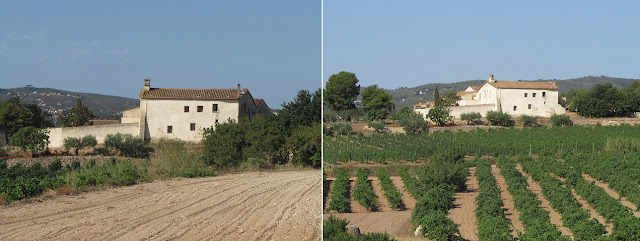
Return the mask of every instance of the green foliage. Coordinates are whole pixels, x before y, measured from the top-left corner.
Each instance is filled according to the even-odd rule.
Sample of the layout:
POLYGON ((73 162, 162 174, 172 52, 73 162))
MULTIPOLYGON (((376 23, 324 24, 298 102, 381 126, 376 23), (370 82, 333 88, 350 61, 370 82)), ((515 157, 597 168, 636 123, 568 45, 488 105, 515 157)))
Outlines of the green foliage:
POLYGON ((287 139, 285 147, 291 151, 292 155, 292 163, 296 166, 309 166, 317 168, 321 167, 321 131, 319 125, 309 127, 303 126, 294 131, 291 136, 287 139))
POLYGON ((0 103, 0 131, 5 135, 5 139, 6 143, 9 143, 9 137, 11 136, 27 124, 26 122, 26 118, 29 114, 23 110, 16 101, 5 101, 0 103))
POLYGON ((442 105, 442 100, 439 93, 438 87, 437 83, 435 86, 434 97, 434 103, 436 107, 438 107, 442 105))
POLYGON ((640 139, 636 138, 628 138, 612 137, 607 139, 605 145, 605 150, 614 153, 619 153, 623 154, 632 153, 640 153, 640 139))
POLYGON ((471 112, 469 113, 462 113, 460 116, 462 121, 467 121, 467 124, 472 125, 477 125, 482 124, 481 118, 482 118, 481 114, 478 112, 471 112))
POLYGON ((340 135, 347 135, 351 134, 352 129, 352 125, 348 123, 335 123, 333 126, 333 131, 334 129, 336 133, 340 135))
POLYGON ((553 126, 569 126, 573 125, 573 122, 568 115, 557 115, 555 114, 550 117, 550 121, 551 120, 553 126))
POLYGON ((509 240, 513 241, 514 237, 510 233, 511 222, 507 220, 503 208, 504 204, 501 198, 500 189, 497 185, 497 182, 491 171, 491 165, 485 160, 476 159, 477 166, 475 174, 477 178, 479 187, 479 193, 475 200, 477 207, 475 211, 476 219, 478 223, 478 231, 477 235, 480 240, 509 240))
POLYGON ((380 133, 384 132, 385 124, 386 123, 382 120, 378 120, 380 121, 369 121, 367 125, 370 128, 374 129, 375 132, 380 133))
POLYGON ((418 134, 424 130, 425 130, 425 126, 426 122, 423 116, 417 113, 413 112, 411 113, 407 113, 403 118, 399 120, 399 125, 403 127, 404 131, 409 134, 418 134))
POLYGON ((232 168, 238 166, 244 158, 243 151, 243 147, 246 146, 246 138, 244 137, 246 130, 247 121, 241 121, 238 123, 232 120, 228 121, 228 122, 216 125, 215 128, 205 129, 204 136, 204 153, 203 157, 207 164, 212 165, 218 168, 232 168))
POLYGON ((305 90, 300 90, 294 100, 288 103, 282 105, 282 109, 278 113, 277 119, 271 119, 279 122, 280 130, 286 135, 290 135, 291 131, 296 129, 299 126, 311 126, 321 122, 321 113, 322 109, 321 92, 319 89, 312 94, 305 90))
POLYGON ((368 177, 368 170, 363 168, 358 168, 356 173, 357 179, 353 192, 353 196, 356 201, 362 206, 366 208, 371 211, 375 209, 378 204, 378 198, 374 192, 371 184, 368 177))
POLYGON ((571 112, 576 112, 577 110, 575 106, 574 100, 573 102, 572 100, 568 106, 567 105, 567 110, 571 112))
POLYGON ((387 118, 388 114, 387 110, 381 109, 375 109, 367 112, 365 117, 364 120, 371 121, 379 120, 383 120, 387 118))
POLYGON ((441 99, 441 105, 444 106, 456 106, 458 101, 462 98, 457 95, 457 92, 452 92, 445 94, 441 99))
POLYGON ((410 115, 414 113, 409 107, 404 107, 392 113, 390 117, 392 120, 396 120, 397 121, 405 118, 410 115))
POLYGON ((337 74, 334 74, 330 76, 326 84, 326 88, 324 91, 324 101, 327 106, 332 110, 336 110, 338 111, 355 108, 353 102, 355 101, 360 90, 360 86, 356 84, 359 81, 354 73, 346 72, 347 71, 342 71, 337 74))
POLYGON ((458 227, 459 225, 446 217, 449 209, 453 207, 453 197, 454 191, 446 184, 441 184, 430 189, 418 200, 412 213, 411 222, 414 227, 423 226, 422 235, 432 240, 463 240, 460 236, 458 227))
POLYGON ((48 134, 49 133, 46 129, 42 129, 36 128, 32 126, 28 126, 20 129, 15 133, 11 137, 11 143, 12 145, 20 147, 23 152, 29 151, 33 154, 36 154, 44 150, 50 142, 48 134))
POLYGON ((450 122, 453 118, 454 117, 450 115, 451 111, 452 110, 443 106, 436 106, 438 107, 431 108, 427 114, 428 118, 435 123, 440 126, 443 126, 450 122))
POLYGON ((348 221, 345 219, 337 219, 334 215, 330 215, 329 218, 323 221, 323 240, 340 241, 358 241, 356 240, 365 241, 393 241, 396 240, 392 238, 386 233, 366 233, 357 238, 347 232, 346 227, 348 225, 348 221))
POLYGON ((507 113, 495 111, 488 111, 486 115, 486 119, 488 120, 491 125, 498 126, 510 126, 514 125, 514 122, 511 116, 507 113))
POLYGON ((175 139, 165 139, 163 138, 158 141, 152 157, 153 161, 152 172, 165 175, 169 177, 176 177, 180 176, 185 177, 195 177, 214 176, 215 174, 212 169, 205 164, 200 155, 195 149, 191 143, 186 143, 183 141, 175 139))
POLYGON ((637 80, 634 85, 634 82, 626 89, 619 89, 615 87, 610 83, 601 84, 597 84, 591 89, 589 91, 578 93, 574 99, 574 105, 570 110, 574 109, 581 115, 587 117, 595 117, 599 118, 604 117, 625 116, 632 112, 640 111, 640 93, 637 80))
MULTIPOLYGON (((246 127, 244 139, 252 141, 245 142, 246 146, 243 146, 243 153, 246 158, 254 158, 264 160, 268 160, 274 163, 286 163, 287 159, 287 152, 282 148, 285 144, 287 140, 287 131, 282 130, 283 126, 280 117, 274 116, 265 117, 261 115, 256 115, 251 120, 251 122, 237 124, 237 127, 246 127)), ((293 130, 306 127, 306 126, 301 125, 293 130)))
POLYGON ((378 170, 378 178, 380 181, 381 187, 384 192, 385 197, 387 198, 388 202, 392 209, 396 210, 400 210, 404 208, 404 204, 402 201, 402 193, 398 192, 396 188, 393 184, 388 173, 387 173, 383 167, 378 170))
POLYGON ((538 125, 537 121, 538 117, 536 116, 525 115, 521 115, 520 117, 520 121, 522 122, 524 126, 536 126, 538 125))
POLYGON ((146 147, 146 144, 142 138, 136 137, 130 134, 125 134, 118 133, 114 134, 109 134, 105 137, 104 144, 106 148, 110 150, 119 152, 123 156, 130 157, 143 158, 149 155, 149 151, 146 147))
POLYGON ((334 210, 340 213, 350 212, 350 198, 348 197, 350 184, 348 172, 341 168, 336 171, 336 178, 333 182, 333 188, 331 189, 330 196, 331 200, 329 204, 329 211, 334 210))
POLYGON ((379 88, 376 84, 365 88, 362 93, 362 101, 364 108, 367 113, 369 120, 376 120, 385 118, 387 113, 394 109, 393 96, 391 95, 383 89, 379 88), (369 113, 373 111, 378 112, 374 115, 369 113))
POLYGON ((64 112, 58 117, 60 122, 66 127, 74 127, 83 126, 87 124, 89 120, 93 119, 97 116, 86 107, 82 105, 80 97, 77 100, 77 106, 70 109, 64 112))

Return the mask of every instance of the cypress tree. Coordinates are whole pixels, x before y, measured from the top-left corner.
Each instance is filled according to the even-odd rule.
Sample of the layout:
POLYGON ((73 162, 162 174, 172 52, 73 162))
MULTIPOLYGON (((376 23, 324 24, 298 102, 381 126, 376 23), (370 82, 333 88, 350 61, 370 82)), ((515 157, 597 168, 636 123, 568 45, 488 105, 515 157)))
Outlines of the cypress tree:
POLYGON ((436 107, 441 105, 441 99, 439 93, 438 87, 436 83, 435 87, 434 98, 435 105, 436 107))

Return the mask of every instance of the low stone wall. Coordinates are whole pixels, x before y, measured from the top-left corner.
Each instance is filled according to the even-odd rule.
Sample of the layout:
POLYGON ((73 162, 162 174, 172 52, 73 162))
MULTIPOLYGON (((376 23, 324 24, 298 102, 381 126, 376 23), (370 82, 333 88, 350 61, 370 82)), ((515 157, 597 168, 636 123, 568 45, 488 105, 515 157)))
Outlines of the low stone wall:
POLYGON ((66 127, 46 128, 50 132, 49 134, 50 148, 58 147, 62 147, 64 138, 71 137, 82 137, 88 135, 92 135, 96 137, 98 144, 102 144, 106 135, 119 133, 126 134, 131 134, 138 137, 140 133, 139 128, 139 123, 125 123, 123 124, 103 125, 93 126, 71 127, 66 127))
POLYGON ((71 163, 75 161, 82 163, 87 162, 93 159, 96 160, 96 163, 101 164, 115 157, 95 156, 62 156, 58 157, 50 157, 28 158, 19 158, 7 159, 6 162, 7 166, 10 167, 18 163, 23 163, 21 164, 28 167, 36 163, 40 163, 44 167, 46 167, 52 162, 56 159, 60 159, 63 166, 71 163))
MULTIPOLYGON (((460 118, 460 115, 464 113, 477 112, 478 112, 483 116, 481 117, 486 117, 486 113, 489 111, 495 111, 496 109, 495 105, 493 104, 485 104, 481 105, 477 105, 457 106, 447 106, 447 108, 451 109, 451 111, 450 115, 454 117, 455 118, 460 118)), ((427 120, 426 115, 429 111, 432 108, 426 108, 424 109, 418 109, 414 110, 415 112, 421 114, 427 120)))

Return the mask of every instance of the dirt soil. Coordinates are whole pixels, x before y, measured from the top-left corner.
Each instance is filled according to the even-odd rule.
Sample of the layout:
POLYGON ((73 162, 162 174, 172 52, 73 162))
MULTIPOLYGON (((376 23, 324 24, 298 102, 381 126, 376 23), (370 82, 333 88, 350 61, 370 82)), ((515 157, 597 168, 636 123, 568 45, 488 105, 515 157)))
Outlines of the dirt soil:
POLYGON ((413 237, 413 231, 410 222, 412 210, 405 210, 407 211, 383 212, 357 213, 343 213, 325 214, 323 219, 327 219, 330 215, 334 215, 335 217, 348 220, 350 224, 358 225, 361 233, 378 232, 382 233, 386 232, 393 237, 413 237))
POLYGON ((166 240, 170 239, 189 240, 319 240, 321 236, 321 226, 320 171, 306 171, 286 172, 256 172, 226 175, 217 177, 188 179, 180 178, 85 193, 73 196, 59 196, 39 202, 25 203, 17 203, 4 207, 0 207, 0 240, 147 240, 151 239, 166 240))
POLYGON ((640 124, 640 118, 621 117, 599 118, 591 118, 583 117, 574 112, 570 112, 569 115, 571 120, 577 125, 594 125, 598 124, 605 125, 612 125, 629 124, 631 125, 640 124))
POLYGON ((624 197, 620 198, 620 195, 608 186, 608 184, 601 181, 595 179, 591 177, 587 174, 582 174, 584 179, 587 181, 591 182, 595 182, 595 185, 604 189, 607 194, 614 198, 619 200, 622 205, 631 209, 631 210, 634 215, 635 216, 640 218, 640 212, 638 212, 636 207, 633 203, 629 201, 624 197))
POLYGON ((478 181, 475 175, 475 167, 471 167, 469 170, 469 176, 466 182, 467 189, 462 192, 458 192, 454 194, 454 208, 452 209, 447 217, 457 224, 460 224, 459 230, 462 238, 466 240, 478 240, 477 234, 477 226, 475 214, 476 205, 475 200, 478 195, 479 187, 478 181))
POLYGON ((506 179, 500 174, 500 169, 496 165, 492 165, 492 173, 496 179, 497 184, 501 191, 501 198, 504 203, 503 209, 507 219, 510 220, 513 226, 510 234, 515 237, 518 237, 517 231, 524 232, 524 228, 522 223, 519 219, 519 212, 515 208, 514 200, 512 196, 507 189, 506 179))

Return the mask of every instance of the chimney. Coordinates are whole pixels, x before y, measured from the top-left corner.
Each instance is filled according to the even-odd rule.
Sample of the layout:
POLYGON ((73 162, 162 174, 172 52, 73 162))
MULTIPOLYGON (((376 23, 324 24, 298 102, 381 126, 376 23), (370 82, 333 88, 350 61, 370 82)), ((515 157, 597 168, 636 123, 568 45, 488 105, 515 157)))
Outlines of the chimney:
POLYGON ((495 75, 491 74, 490 75, 489 83, 491 83, 495 82, 494 76, 495 75))
POLYGON ((245 94, 244 93, 241 88, 241 85, 239 84, 237 84, 237 90, 238 96, 243 95, 241 94, 245 94))
POLYGON ((144 79, 144 90, 150 90, 150 79, 146 78, 148 79, 144 79))

